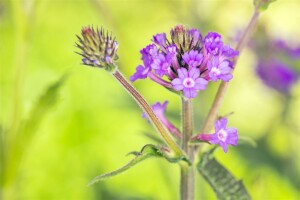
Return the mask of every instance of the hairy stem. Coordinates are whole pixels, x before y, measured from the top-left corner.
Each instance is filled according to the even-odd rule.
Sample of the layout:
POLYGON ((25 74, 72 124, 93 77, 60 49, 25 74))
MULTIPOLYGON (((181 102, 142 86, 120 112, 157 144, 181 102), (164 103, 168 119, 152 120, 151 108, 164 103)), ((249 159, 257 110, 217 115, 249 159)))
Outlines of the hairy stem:
POLYGON ((134 99, 144 112, 148 115, 149 119, 161 135, 165 141, 174 152, 179 156, 183 156, 184 154, 183 152, 178 145, 173 139, 165 128, 156 116, 153 111, 151 107, 141 95, 125 78, 120 72, 121 71, 116 70, 113 74, 115 78, 119 81, 134 99))
MULTIPOLYGON (((183 150, 187 153, 189 160, 193 163, 194 158, 193 147, 188 145, 188 143, 192 136, 193 127, 192 106, 192 102, 190 99, 186 99, 182 96, 182 141, 181 145, 183 150)), ((181 166, 180 187, 180 199, 183 200, 193 200, 194 198, 194 169, 193 165, 189 166, 185 165, 181 166)))
MULTIPOLYGON (((205 133, 209 132, 213 125, 217 117, 219 109, 223 100, 228 87, 229 82, 226 82, 222 81, 219 87, 213 103, 207 116, 205 121, 201 133, 205 133)), ((240 53, 248 42, 251 35, 258 20, 260 14, 257 8, 256 8, 251 19, 248 24, 248 25, 244 31, 236 47, 236 50, 240 52, 240 53)), ((233 61, 233 66, 235 66, 237 62, 239 57, 235 57, 233 61)))

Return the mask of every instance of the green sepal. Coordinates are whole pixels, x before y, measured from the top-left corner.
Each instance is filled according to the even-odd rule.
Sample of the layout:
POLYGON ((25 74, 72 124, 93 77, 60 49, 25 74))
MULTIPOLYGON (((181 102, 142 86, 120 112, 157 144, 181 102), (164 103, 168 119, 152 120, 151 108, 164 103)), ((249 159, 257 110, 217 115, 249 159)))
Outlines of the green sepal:
POLYGON ((275 0, 253 0, 254 6, 260 11, 265 11, 271 3, 277 1, 275 0))
POLYGON ((216 195, 218 200, 250 200, 251 198, 244 185, 241 180, 238 180, 223 166, 213 157, 213 152, 215 149, 215 148, 203 154, 202 158, 197 165, 198 172, 202 175, 212 188, 216 195))
POLYGON ((138 153, 138 151, 134 151, 127 154, 128 155, 133 155, 135 156, 132 160, 122 167, 114 171, 104 174, 100 175, 96 177, 91 181, 89 182, 89 186, 94 184, 95 183, 120 174, 126 171, 137 164, 149 158, 154 157, 160 157, 164 158, 170 162, 175 163, 183 160, 187 161, 185 157, 173 157, 169 155, 170 150, 164 147, 160 147, 155 145, 150 144, 146 144, 138 153))

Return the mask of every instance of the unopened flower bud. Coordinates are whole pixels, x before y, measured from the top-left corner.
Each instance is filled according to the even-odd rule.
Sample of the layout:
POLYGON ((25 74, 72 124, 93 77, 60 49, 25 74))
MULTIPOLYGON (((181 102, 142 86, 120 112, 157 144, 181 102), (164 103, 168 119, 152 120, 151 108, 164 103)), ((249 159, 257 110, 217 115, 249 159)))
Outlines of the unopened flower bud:
POLYGON ((83 57, 82 61, 84 65, 87 65, 102 68, 108 71, 114 71, 116 67, 114 63, 118 58, 117 53, 118 45, 117 41, 113 38, 111 34, 110 35, 106 32, 102 28, 94 30, 93 27, 88 26, 82 28, 81 35, 83 37, 77 36, 80 43, 75 45, 82 51, 79 53, 83 57))
POLYGON ((192 49, 196 49, 200 47, 200 42, 201 44, 202 37, 199 31, 195 29, 189 29, 186 27, 182 25, 178 25, 171 29, 171 33, 170 31, 172 42, 174 43, 179 47, 185 52, 190 50, 192 49))

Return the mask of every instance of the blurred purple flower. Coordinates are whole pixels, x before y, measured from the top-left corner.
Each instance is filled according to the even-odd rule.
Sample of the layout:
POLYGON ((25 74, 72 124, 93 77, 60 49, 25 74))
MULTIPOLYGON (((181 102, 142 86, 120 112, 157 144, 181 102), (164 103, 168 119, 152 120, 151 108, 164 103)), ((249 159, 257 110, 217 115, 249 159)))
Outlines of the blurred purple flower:
POLYGON ((264 61, 259 63, 257 66, 256 71, 258 75, 266 85, 284 94, 289 94, 292 86, 297 82, 299 78, 299 74, 294 70, 289 67, 289 66, 278 60, 274 59, 272 60, 264 61))

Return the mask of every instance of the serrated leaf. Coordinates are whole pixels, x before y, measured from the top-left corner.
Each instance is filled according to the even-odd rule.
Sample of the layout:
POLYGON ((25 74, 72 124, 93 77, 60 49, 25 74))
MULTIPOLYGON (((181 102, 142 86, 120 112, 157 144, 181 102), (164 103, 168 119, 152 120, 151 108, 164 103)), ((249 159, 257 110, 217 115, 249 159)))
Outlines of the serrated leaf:
POLYGON ((230 172, 215 159, 212 154, 212 151, 203 154, 202 158, 198 164, 197 169, 213 189, 216 195, 218 200, 250 200, 251 198, 241 180, 237 180, 230 172))

